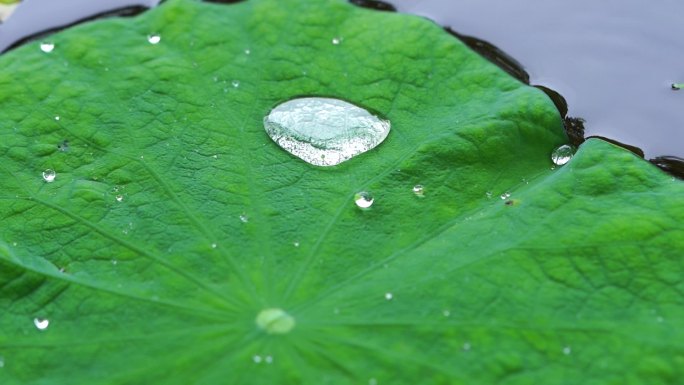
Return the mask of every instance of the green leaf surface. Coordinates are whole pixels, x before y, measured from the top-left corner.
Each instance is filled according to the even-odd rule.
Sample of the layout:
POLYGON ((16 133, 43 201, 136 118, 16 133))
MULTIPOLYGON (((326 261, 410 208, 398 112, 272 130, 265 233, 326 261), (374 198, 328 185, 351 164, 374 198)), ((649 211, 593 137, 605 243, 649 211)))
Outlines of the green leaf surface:
POLYGON ((550 151, 567 141, 556 109, 543 93, 514 80, 426 19, 361 9, 340 0, 252 0, 230 5, 175 0, 133 19, 106 20, 79 26, 51 37, 56 47, 46 54, 33 42, 0 58, 0 384, 675 384, 684 377, 684 186, 634 155, 597 139, 587 141, 568 164, 553 170, 550 151), (283 151, 265 134, 262 119, 278 103, 304 95, 337 97, 368 109, 393 122, 389 137, 375 149, 334 167, 315 167, 283 151), (369 211, 355 207, 354 194, 369 190, 376 199, 369 211), (41 174, 48 168, 56 171, 54 182, 46 183, 41 174), (411 191, 416 184, 425 186, 422 199, 411 191), (147 36, 157 32, 162 40, 150 45, 147 36))

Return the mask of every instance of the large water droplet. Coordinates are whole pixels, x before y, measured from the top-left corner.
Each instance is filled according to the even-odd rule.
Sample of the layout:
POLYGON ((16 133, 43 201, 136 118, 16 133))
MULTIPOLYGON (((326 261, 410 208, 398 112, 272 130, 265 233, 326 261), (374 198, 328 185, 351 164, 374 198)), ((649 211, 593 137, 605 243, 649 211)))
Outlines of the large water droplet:
POLYGON ((55 46, 54 43, 50 42, 42 42, 40 45, 41 52, 42 51, 46 53, 49 53, 53 51, 55 46))
POLYGON ((34 318, 33 322, 35 326, 38 330, 44 330, 48 328, 49 324, 50 323, 48 319, 36 318, 34 318))
POLYGON ((354 199, 355 203, 358 207, 362 209, 366 209, 370 208, 373 204, 374 203, 374 199, 372 195, 369 193, 364 191, 362 192, 356 193, 354 199))
POLYGON ((54 170, 50 169, 46 169, 42 174, 43 179, 48 183, 50 183, 54 181, 56 177, 56 173, 54 170))
POLYGON ((259 328, 270 334, 285 334, 291 331, 295 326, 295 319, 283 310, 278 308, 269 308, 263 310, 258 314, 255 322, 259 328))
POLYGON ((294 99, 283 103, 274 108, 264 119, 264 125, 267 133, 279 146, 308 163, 319 166, 334 166, 376 147, 388 136, 391 126, 389 121, 381 119, 364 109, 344 101, 330 98, 310 97, 294 99))
POLYGON ((150 34, 147 39, 149 43, 154 45, 159 43, 161 39, 161 36, 158 34, 150 34))
POLYGON ((554 164, 559 166, 564 165, 569 162, 574 155, 575 150, 573 146, 567 145, 563 145, 552 151, 551 158, 554 164))

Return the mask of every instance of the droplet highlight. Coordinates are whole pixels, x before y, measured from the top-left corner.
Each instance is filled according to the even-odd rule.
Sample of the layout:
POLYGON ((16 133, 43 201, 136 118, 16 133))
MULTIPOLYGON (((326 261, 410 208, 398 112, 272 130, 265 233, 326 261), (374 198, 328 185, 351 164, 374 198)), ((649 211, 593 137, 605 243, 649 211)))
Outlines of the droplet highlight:
POLYGON ((283 149, 308 163, 318 166, 334 166, 370 150, 376 147, 385 140, 390 131, 391 125, 389 121, 381 119, 362 108, 348 102, 339 99, 316 97, 309 97, 289 100, 275 107, 264 119, 264 126, 269 137, 283 149))
POLYGON ((158 34, 151 34, 149 35, 148 35, 147 39, 149 43, 154 45, 158 44, 161 40, 161 36, 158 34))
POLYGON ((51 42, 42 42, 40 45, 41 52, 42 51, 46 53, 49 53, 53 51, 55 47, 55 44, 51 42))
POLYGON ((374 203, 374 199, 372 195, 368 192, 363 191, 363 192, 356 193, 354 199, 356 206, 362 209, 366 209, 370 208, 373 204, 374 203))
POLYGON ((54 181, 56 177, 56 173, 54 170, 50 169, 46 169, 46 170, 42 172, 42 176, 45 182, 50 183, 54 181))
POLYGON ((551 155, 551 159, 554 164, 558 166, 564 165, 570 161, 574 155, 575 151, 575 148, 569 145, 562 145, 554 150, 551 155))
POLYGON ((47 319, 39 318, 34 318, 33 322, 35 326, 38 330, 46 330, 48 327, 50 323, 51 322, 47 319))

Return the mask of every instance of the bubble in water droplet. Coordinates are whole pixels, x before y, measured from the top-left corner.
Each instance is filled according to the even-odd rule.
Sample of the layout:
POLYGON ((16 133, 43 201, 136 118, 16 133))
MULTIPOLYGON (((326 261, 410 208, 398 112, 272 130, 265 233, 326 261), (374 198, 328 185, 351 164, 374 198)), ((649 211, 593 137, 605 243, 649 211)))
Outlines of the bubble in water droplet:
POLYGON ((332 44, 335 45, 339 45, 341 43, 342 39, 343 38, 336 37, 332 39, 332 44))
POLYGON ((563 351, 563 354, 567 355, 571 354, 571 347, 567 346, 565 347, 564 347, 562 351, 563 351))
POLYGON ((421 185, 415 185, 412 189, 413 193, 418 197, 424 197, 424 187, 421 185))
POLYGON ((364 191, 355 194, 354 199, 355 203, 358 207, 362 209, 366 209, 370 208, 373 204, 374 203, 374 199, 372 195, 369 193, 364 191))
POLYGON ((44 330, 48 328, 49 324, 50 323, 48 319, 36 318, 34 318, 33 322, 35 326, 38 330, 44 330))
POLYGON ((240 85, 240 81, 236 80, 233 80, 232 83, 231 83, 234 88, 238 88, 240 85))
POLYGON ((265 360, 265 363, 269 364, 273 363, 273 357, 269 355, 267 356, 266 356, 264 360, 265 360))
POLYGON ((149 43, 154 45, 159 43, 161 39, 161 36, 158 34, 151 34, 149 35, 148 35, 147 39, 149 43))
POLYGON ((307 97, 290 100, 275 107, 264 119, 265 130, 272 140, 285 150, 308 163, 318 166, 334 166, 372 149, 384 141, 389 133, 391 126, 389 121, 381 119, 364 109, 342 100, 317 97, 307 97))
POLYGON ((112 259, 111 261, 112 265, 117 265, 118 263, 119 262, 115 259, 112 259))
POLYGON ((393 294, 391 292, 387 292, 386 294, 385 292, 384 298, 389 301, 393 299, 393 294))
POLYGON ((244 223, 247 223, 249 220, 248 216, 245 214, 241 214, 239 217, 240 221, 244 223))
POLYGON ((117 202, 122 202, 124 198, 124 196, 122 195, 116 195, 115 199, 116 199, 117 202))
POLYGON ((41 52, 42 51, 46 53, 49 53, 53 51, 55 47, 55 44, 51 42, 42 42, 40 45, 41 52))
POLYGON ((262 362, 262 357, 258 355, 254 355, 252 358, 253 362, 258 364, 262 362))
POLYGON ((54 181, 56 177, 56 173, 54 170, 50 169, 45 169, 47 170, 43 171, 42 176, 45 181, 45 182, 50 183, 54 181))
POLYGON ((559 166, 564 165, 570 161, 574 155, 575 150, 573 146, 567 145, 563 145, 552 151, 551 158, 554 164, 559 166))
POLYGON ((294 318, 282 309, 276 308, 269 308, 261 311, 257 316, 255 321, 257 326, 262 330, 269 334, 285 334, 290 332, 294 328, 296 323, 294 318))
POLYGON ((505 192, 501 194, 500 198, 503 200, 504 200, 508 199, 511 195, 511 193, 509 192, 505 192))

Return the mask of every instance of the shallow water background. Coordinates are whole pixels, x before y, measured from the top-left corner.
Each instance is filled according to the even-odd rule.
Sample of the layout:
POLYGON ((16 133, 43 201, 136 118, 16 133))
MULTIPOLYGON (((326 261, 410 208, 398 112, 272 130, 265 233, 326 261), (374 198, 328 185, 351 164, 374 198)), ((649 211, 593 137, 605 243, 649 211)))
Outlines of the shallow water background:
POLYGON ((586 119, 586 136, 599 135, 639 147, 645 152, 647 158, 664 155, 684 156, 684 90, 674 91, 670 88, 673 82, 684 82, 684 0, 601 0, 392 0, 398 11, 423 15, 462 34, 474 36, 494 44, 522 63, 530 75, 532 84, 542 84, 557 91, 566 98, 569 106, 569 115, 586 119))
MULTIPOLYGON (((664 155, 684 156, 684 90, 672 91, 672 82, 684 82, 684 0, 602 0, 391 0, 399 11, 425 16, 460 33, 489 41, 522 63, 530 75, 532 84, 540 84, 556 90, 567 99, 570 116, 585 118, 586 136, 599 135, 642 148, 648 158, 664 155)), ((153 7, 160 0, 25 0, 8 22, 0 26, 0 52, 23 37, 70 24, 82 19, 132 6, 153 7)))

